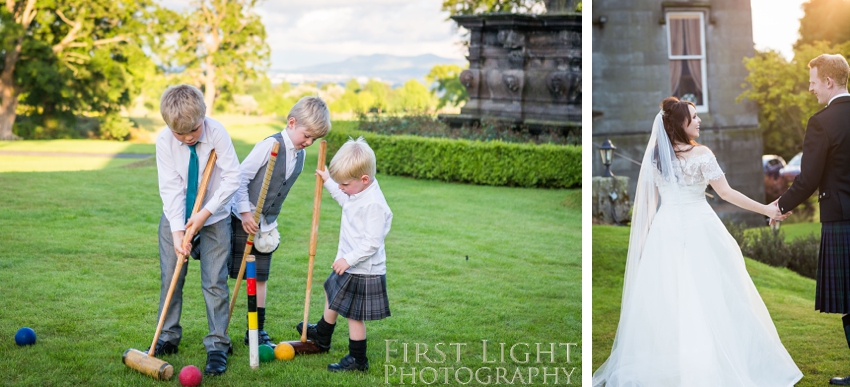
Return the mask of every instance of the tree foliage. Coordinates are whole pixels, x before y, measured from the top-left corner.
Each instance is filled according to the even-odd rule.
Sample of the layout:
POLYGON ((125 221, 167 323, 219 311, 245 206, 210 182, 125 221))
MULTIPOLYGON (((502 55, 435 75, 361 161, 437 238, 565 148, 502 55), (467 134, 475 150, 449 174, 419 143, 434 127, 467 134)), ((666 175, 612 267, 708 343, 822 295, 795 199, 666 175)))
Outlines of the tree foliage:
MULTIPOLYGON (((14 105, 13 109, 2 111, 0 121, 11 124, 19 112, 28 116, 23 125, 15 130, 25 137, 69 137, 76 115, 84 112, 103 117, 103 122, 110 121, 104 117, 113 116, 137 94, 145 78, 155 72, 155 67, 142 50, 143 39, 153 14, 158 7, 152 1, 108 0, 62 1, 29 0, 25 3, 10 1, 0 11, 0 24, 2 71, 10 73, 10 82, 0 84, 4 96, 3 107, 14 105), (29 18, 29 23, 16 23, 29 18), (9 99, 5 94, 10 90, 9 99)), ((5 129, 0 123, 0 133, 5 129)))
POLYGON ((459 78, 460 74, 464 69, 457 65, 435 65, 426 76, 427 82, 433 85, 431 91, 435 93, 439 96, 439 101, 437 107, 439 109, 447 105, 456 107, 469 99, 468 93, 465 87, 460 83, 459 78))
POLYGON ((493 12, 524 13, 540 13, 548 11, 555 12, 562 12, 581 11, 581 2, 574 0, 443 0, 442 9, 449 12, 453 15, 466 15, 493 12))
POLYGON ((802 150, 802 144, 808 119, 821 108, 815 97, 808 92, 808 83, 809 75, 808 62, 822 53, 840 53, 846 56, 850 55, 850 43, 834 45, 824 42, 819 42, 813 45, 806 44, 797 48, 793 59, 788 61, 777 51, 757 51, 755 57, 745 59, 744 63, 749 72, 744 86, 749 88, 738 99, 746 98, 757 103, 759 108, 759 123, 762 130, 764 149, 765 154, 777 154, 788 160, 802 150))
POLYGON ((259 16, 254 10, 258 0, 196 0, 191 3, 191 7, 183 14, 174 31, 180 31, 178 43, 170 53, 169 62, 173 68, 182 69, 178 78, 180 81, 196 85, 203 90, 209 113, 215 108, 223 110, 225 105, 233 102, 233 95, 243 93, 246 83, 259 78, 268 68, 270 50, 266 42, 265 28, 259 16))
POLYGON ((802 4, 804 14, 800 21, 800 28, 799 26, 800 37, 794 46, 797 47, 807 44, 812 44, 819 41, 824 41, 836 44, 845 42, 850 40, 850 31, 847 27, 850 23, 850 1, 842 0, 810 0, 802 4))

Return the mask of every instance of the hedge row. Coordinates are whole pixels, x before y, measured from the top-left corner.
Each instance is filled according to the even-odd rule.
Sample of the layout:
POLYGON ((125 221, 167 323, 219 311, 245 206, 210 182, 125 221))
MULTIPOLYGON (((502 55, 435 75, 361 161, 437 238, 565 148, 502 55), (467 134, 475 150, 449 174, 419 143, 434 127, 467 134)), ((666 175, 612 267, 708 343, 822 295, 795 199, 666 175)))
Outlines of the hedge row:
POLYGON ((572 145, 528 144, 507 143, 499 141, 482 142, 458 139, 430 138, 405 135, 390 136, 355 130, 334 129, 325 138, 328 142, 328 161, 332 158, 341 145, 350 138, 364 137, 376 154, 378 172, 409 177, 486 185, 550 188, 566 188, 581 186, 581 147, 572 145))

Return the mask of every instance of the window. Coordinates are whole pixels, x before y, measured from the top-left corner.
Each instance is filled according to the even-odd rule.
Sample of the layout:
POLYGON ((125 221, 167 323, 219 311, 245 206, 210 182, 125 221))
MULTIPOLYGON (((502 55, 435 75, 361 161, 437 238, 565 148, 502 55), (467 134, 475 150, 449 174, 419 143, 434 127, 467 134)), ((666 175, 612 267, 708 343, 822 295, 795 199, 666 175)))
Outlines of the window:
POLYGON ((704 28, 704 14, 700 12, 673 12, 667 13, 668 51, 670 74, 671 94, 682 100, 687 100, 695 103, 697 112, 708 112, 708 93, 706 85, 706 64, 704 28))

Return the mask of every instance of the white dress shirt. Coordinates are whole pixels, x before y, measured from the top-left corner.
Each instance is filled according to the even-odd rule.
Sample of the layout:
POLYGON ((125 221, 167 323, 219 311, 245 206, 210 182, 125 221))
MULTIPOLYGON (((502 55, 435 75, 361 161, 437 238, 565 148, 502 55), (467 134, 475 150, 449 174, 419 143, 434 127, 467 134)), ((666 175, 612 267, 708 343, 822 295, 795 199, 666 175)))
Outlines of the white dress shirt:
MULTIPOLYGON (((249 212, 253 215, 257 204, 249 201, 248 185, 262 167, 268 164, 273 144, 277 142, 276 138, 270 137, 256 144, 249 155, 245 158, 240 166, 240 183, 232 202, 232 213, 241 219, 240 214, 244 212, 249 212)), ((280 159, 285 157, 286 165, 285 179, 289 179, 294 172, 295 167, 297 163, 297 156, 298 152, 285 130, 281 132, 285 149, 283 153, 279 151, 277 162, 283 161, 280 159)), ((264 232, 271 230, 277 227, 277 221, 267 224, 265 219, 261 214, 260 230, 264 232)), ((262 180, 263 176, 256 176, 262 180)))
MULTIPOLYGON (((206 195, 202 204, 212 215, 205 221, 205 226, 215 223, 229 216, 229 203, 239 184, 239 162, 231 138, 221 123, 206 116, 202 133, 195 147, 199 164, 198 179, 199 185, 211 151, 215 149, 217 157, 206 195)), ((185 212, 190 150, 187 145, 175 138, 170 128, 166 127, 159 134, 156 140, 156 157, 160 195, 163 202, 163 211, 170 225, 172 232, 185 230, 185 212)), ((199 191, 204 188, 199 186, 199 191)))
POLYGON ((384 240, 390 229, 393 215, 376 180, 360 193, 349 196, 339 189, 338 183, 330 179, 323 184, 331 195, 342 207, 339 247, 335 260, 343 257, 351 267, 346 272, 353 274, 360 274, 381 275, 386 274, 386 254, 384 240))
POLYGON ((832 103, 831 102, 837 98, 846 96, 850 96, 850 93, 845 93, 847 92, 836 95, 831 98, 827 104, 827 106, 830 106, 828 105, 832 103))

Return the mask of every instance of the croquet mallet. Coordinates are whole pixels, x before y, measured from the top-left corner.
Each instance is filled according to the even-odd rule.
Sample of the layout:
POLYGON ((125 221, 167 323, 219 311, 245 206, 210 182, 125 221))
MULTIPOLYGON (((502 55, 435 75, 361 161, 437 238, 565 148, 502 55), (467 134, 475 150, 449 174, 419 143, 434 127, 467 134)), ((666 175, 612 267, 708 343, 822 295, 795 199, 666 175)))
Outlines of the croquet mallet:
MULTIPOLYGON (((316 181, 312 222, 312 226, 309 245, 309 261, 305 301, 302 332, 300 341, 292 341, 286 342, 292 346, 296 354, 314 354, 324 352, 312 341, 307 339, 306 335, 308 322, 314 259, 316 254, 319 218, 321 203, 323 183, 323 178, 317 174, 316 181)), ((323 139, 320 144, 317 170, 324 170, 325 165, 327 142, 323 139)))
MULTIPOLYGON (((260 218, 269 186, 272 174, 275 166, 280 144, 276 140, 272 148, 259 195, 257 200, 258 202, 254 212, 253 218, 258 227, 260 226, 260 218)), ((251 254, 255 237, 255 234, 250 234, 247 239, 245 247, 243 251, 242 260, 239 272, 237 276, 236 283, 230 303, 229 310, 228 322, 225 333, 229 331, 229 323, 231 320, 234 308, 246 268, 247 257, 251 254)))
MULTIPOLYGON (((122 358, 125 365, 142 373, 159 380, 170 380, 173 374, 173 367, 163 360, 154 357, 156 345, 162 330, 171 299, 179 279, 186 257, 178 254, 176 265, 159 320, 151 347, 147 353, 133 348, 127 349, 123 354, 122 358)), ((199 185, 196 200, 192 211, 192 215, 196 214, 200 209, 206 193, 208 184, 213 170, 215 166, 216 156, 215 150, 213 150, 206 165, 202 179, 199 185)), ((193 236, 198 230, 186 230, 182 243, 184 247, 191 241, 193 236)))

